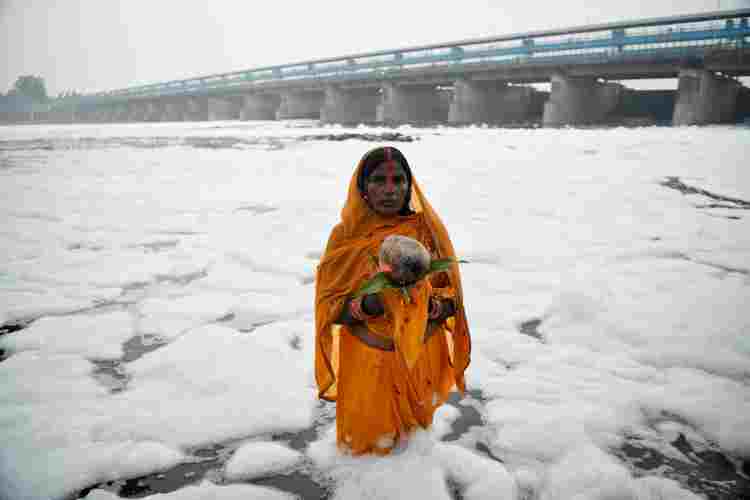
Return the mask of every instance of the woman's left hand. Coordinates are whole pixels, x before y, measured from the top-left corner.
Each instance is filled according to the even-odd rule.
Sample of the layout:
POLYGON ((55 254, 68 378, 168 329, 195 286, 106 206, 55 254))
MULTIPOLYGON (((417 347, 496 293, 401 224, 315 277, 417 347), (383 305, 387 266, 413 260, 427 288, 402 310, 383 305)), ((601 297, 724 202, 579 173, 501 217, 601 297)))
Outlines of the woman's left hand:
POLYGON ((429 319, 433 321, 441 322, 455 314, 455 305, 451 299, 444 299, 437 297, 431 297, 428 313, 429 319))
POLYGON ((430 298, 428 313, 428 318, 431 320, 438 320, 442 314, 443 310, 442 302, 439 298, 431 297, 430 298))

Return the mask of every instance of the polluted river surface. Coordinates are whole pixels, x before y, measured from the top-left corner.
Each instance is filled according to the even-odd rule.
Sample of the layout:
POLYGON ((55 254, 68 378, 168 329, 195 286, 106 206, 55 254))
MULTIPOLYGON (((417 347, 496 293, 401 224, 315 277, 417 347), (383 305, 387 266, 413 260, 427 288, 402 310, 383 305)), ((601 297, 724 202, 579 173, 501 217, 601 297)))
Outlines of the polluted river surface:
POLYGON ((0 455, 0 498, 179 498, 241 495, 248 498, 396 498, 430 491, 435 498, 551 498, 750 499, 750 260, 750 170, 750 131, 747 127, 560 129, 469 127, 331 127, 308 121, 0 127, 0 249, 0 412, 3 416, 0 455), (422 190, 447 226, 461 263, 465 303, 472 335, 472 361, 466 373, 467 394, 453 396, 436 414, 431 431, 393 457, 356 459, 335 453, 335 404, 318 401, 313 367, 315 270, 333 225, 337 224, 353 170, 364 152, 385 143, 403 151, 422 190))

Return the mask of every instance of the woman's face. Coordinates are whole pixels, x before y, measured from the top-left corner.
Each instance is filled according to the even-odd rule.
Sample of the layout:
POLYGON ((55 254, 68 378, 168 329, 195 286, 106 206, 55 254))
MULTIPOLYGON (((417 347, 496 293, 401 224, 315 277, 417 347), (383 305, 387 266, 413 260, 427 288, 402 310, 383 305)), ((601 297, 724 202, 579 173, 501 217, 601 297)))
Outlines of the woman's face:
POLYGON ((374 169, 368 177, 365 183, 366 193, 366 199, 370 207, 376 212, 381 215, 390 216, 396 215, 403 207, 407 196, 408 182, 407 176, 405 170, 401 164, 395 161, 387 161, 382 163, 374 169))

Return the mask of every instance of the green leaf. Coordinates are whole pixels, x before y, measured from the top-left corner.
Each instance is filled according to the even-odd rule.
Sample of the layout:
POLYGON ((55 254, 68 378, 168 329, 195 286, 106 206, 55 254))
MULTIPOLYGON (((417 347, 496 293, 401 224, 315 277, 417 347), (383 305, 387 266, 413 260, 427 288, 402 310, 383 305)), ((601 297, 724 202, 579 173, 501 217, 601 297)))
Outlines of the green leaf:
POLYGON ((355 298, 365 295, 378 293, 385 289, 396 287, 383 272, 378 273, 363 284, 355 294, 354 297, 355 298))
POLYGON ((372 261, 376 269, 379 267, 379 260, 375 255, 371 254, 370 255, 371 261, 372 261))
POLYGON ((449 269, 455 263, 468 263, 468 261, 463 260, 459 260, 454 257, 448 257, 448 258, 433 260, 430 265, 428 273, 445 271, 449 269))
MULTIPOLYGON (((407 288, 414 285, 413 283, 405 287, 403 285, 392 282, 385 273, 379 272, 363 284, 352 297, 357 298, 365 295, 378 293, 384 290, 394 288, 400 288, 403 296, 410 301, 411 297, 407 288)), ((419 280, 423 279, 432 272, 439 272, 447 270, 455 263, 466 263, 469 261, 461 260, 457 260, 454 256, 449 258, 432 260, 429 270, 419 280)), ((377 262, 377 259, 372 255, 373 260, 377 262)))

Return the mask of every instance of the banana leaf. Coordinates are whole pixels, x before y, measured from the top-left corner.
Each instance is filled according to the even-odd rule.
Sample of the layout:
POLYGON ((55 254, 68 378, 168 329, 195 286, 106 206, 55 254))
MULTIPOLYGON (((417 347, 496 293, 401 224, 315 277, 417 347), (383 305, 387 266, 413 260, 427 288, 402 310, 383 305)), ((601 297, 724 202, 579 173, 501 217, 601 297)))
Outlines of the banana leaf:
POLYGON ((439 272, 448 270, 452 264, 457 263, 468 263, 468 261, 463 260, 459 260, 454 257, 449 257, 442 259, 432 260, 428 272, 425 274, 429 274, 435 272, 439 272))
POLYGON ((383 290, 390 288, 397 288, 383 272, 379 272, 363 284, 355 294, 354 299, 365 295, 378 293, 383 290))
MULTIPOLYGON (((405 298, 410 297, 406 286, 392 282, 385 273, 379 272, 363 284, 354 295, 354 299, 365 295, 378 293, 386 289, 395 288, 401 288, 401 292, 405 298)), ((430 265, 429 269, 421 279, 423 279, 430 274, 434 272, 439 272, 447 270, 455 263, 466 263, 469 261, 459 260, 454 257, 449 258, 433 260, 430 265)))

